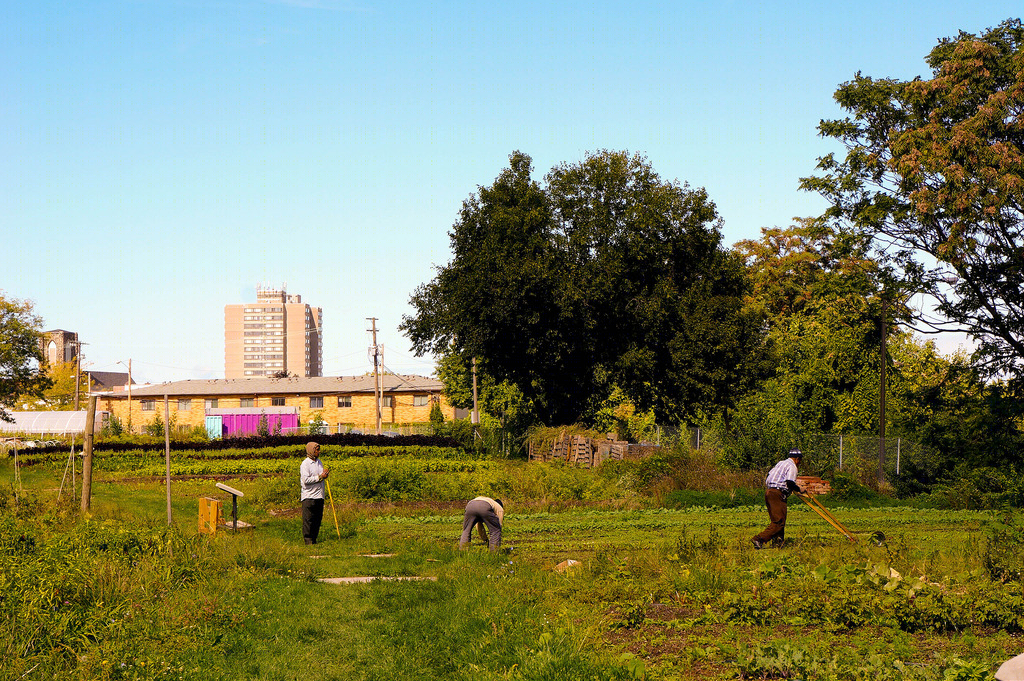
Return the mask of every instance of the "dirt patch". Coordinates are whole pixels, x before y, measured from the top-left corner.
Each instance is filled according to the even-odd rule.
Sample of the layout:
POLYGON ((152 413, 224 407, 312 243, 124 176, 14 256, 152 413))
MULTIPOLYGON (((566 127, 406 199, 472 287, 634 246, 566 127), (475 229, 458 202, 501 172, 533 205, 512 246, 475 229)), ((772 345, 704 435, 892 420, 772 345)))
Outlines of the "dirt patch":
MULTIPOLYGON (((175 481, 202 480, 209 480, 221 482, 234 480, 250 481, 269 477, 265 475, 250 474, 238 475, 210 474, 199 474, 195 475, 172 475, 170 480, 175 481)), ((115 484, 130 483, 134 484, 143 483, 156 483, 165 481, 166 476, 141 476, 102 480, 94 477, 94 483, 108 483, 115 484)))

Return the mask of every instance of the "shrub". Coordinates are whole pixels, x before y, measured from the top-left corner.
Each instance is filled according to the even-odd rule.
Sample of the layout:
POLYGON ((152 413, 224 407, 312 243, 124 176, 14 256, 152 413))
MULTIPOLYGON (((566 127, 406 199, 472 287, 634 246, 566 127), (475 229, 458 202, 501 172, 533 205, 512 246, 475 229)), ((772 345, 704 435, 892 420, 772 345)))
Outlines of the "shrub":
POLYGON ((431 425, 431 432, 437 435, 439 430, 445 421, 443 412, 440 406, 440 401, 436 399, 432 401, 431 409, 429 415, 429 421, 431 425))
POLYGON ((415 463, 400 460, 387 462, 383 464, 373 460, 366 460, 353 470, 345 473, 343 480, 354 498, 377 501, 392 501, 423 498, 424 473, 421 467, 415 463))
POLYGON ((110 414, 109 419, 102 429, 101 434, 105 436, 113 435, 114 436, 121 436, 124 432, 124 427, 120 419, 114 414, 110 414))
POLYGON ((830 482, 832 491, 829 495, 829 500, 849 502, 874 502, 880 499, 878 494, 860 482, 856 477, 837 471, 832 477, 830 482))
POLYGON ((1000 581, 1021 581, 1024 576, 1024 514, 1006 514, 986 527, 987 543, 984 553, 984 562, 991 578, 1000 581))

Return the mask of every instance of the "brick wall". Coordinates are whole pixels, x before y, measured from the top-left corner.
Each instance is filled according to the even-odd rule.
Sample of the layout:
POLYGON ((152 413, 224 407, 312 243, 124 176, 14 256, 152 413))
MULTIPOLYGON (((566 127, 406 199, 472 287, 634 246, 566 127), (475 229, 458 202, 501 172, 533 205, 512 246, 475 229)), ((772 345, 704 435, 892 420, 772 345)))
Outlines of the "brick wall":
MULTIPOLYGON (((350 407, 338 406, 339 395, 312 396, 322 398, 323 408, 310 407, 310 395, 275 396, 284 398, 284 405, 272 405, 272 395, 236 395, 218 396, 216 408, 240 408, 242 399, 252 399, 254 408, 281 406, 298 408, 300 424, 307 424, 318 411, 332 432, 336 432, 338 424, 353 424, 360 428, 373 428, 376 419, 373 394, 356 393, 345 396, 352 403, 350 407)), ((446 421, 454 419, 454 411, 441 393, 393 393, 392 406, 383 408, 381 414, 382 424, 411 424, 428 422, 433 398, 438 399, 446 421), (422 406, 414 406, 414 398, 416 396, 430 396, 422 406)), ((177 426, 205 426, 206 396, 174 396, 169 398, 170 416, 177 426)), ((157 418, 164 419, 164 396, 140 397, 133 394, 131 402, 131 419, 133 432, 138 432, 157 418), (143 410, 143 402, 152 402, 152 410, 143 410)), ((129 413, 127 398, 114 398, 107 396, 100 399, 98 409, 109 411, 127 427, 129 413)))

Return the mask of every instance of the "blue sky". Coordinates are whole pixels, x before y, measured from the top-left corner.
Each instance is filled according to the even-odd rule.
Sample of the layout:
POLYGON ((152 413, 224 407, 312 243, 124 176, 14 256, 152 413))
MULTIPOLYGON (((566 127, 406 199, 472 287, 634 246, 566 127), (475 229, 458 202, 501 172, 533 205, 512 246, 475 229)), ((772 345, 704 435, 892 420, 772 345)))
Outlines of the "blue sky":
POLYGON ((516 149, 532 155, 537 180, 554 166, 603 148, 643 153, 663 178, 706 188, 719 209, 726 245, 825 209, 820 197, 798 191, 798 178, 812 174, 817 157, 837 149, 816 135, 819 119, 840 116, 831 94, 858 71, 877 77, 928 75, 923 58, 941 37, 980 31, 1020 14, 1021 2, 822 2, 441 3, 211 0, 59 3, 44 1, 6 3, 0 31, 0 227, 4 245, 0 285, 6 296, 32 300, 46 327, 79 332, 86 365, 93 370, 117 370, 131 357, 137 382, 223 376, 223 305, 254 300, 256 284, 282 285, 324 311, 325 374, 346 375, 369 371, 367 317, 376 317, 386 366, 401 373, 431 373, 430 358, 416 358, 398 328, 412 291, 449 260, 448 232, 464 199, 480 185, 489 185, 516 149))

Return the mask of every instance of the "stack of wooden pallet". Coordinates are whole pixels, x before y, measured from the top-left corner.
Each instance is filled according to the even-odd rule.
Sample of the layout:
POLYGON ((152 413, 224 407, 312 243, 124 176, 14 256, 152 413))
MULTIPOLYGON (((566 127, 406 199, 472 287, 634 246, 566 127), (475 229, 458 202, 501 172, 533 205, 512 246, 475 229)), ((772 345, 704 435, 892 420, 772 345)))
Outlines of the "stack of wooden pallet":
POLYGON ((565 461, 576 466, 589 467, 596 466, 607 460, 622 460, 630 446, 624 441, 602 440, 593 439, 585 436, 568 434, 563 431, 554 441, 549 448, 534 445, 532 440, 529 444, 529 460, 547 462, 555 460, 565 461))
POLYGON ((814 495, 825 495, 831 492, 831 488, 829 482, 818 477, 812 476, 798 476, 796 480, 797 485, 803 490, 805 494, 814 495))

